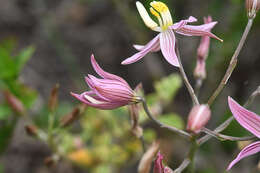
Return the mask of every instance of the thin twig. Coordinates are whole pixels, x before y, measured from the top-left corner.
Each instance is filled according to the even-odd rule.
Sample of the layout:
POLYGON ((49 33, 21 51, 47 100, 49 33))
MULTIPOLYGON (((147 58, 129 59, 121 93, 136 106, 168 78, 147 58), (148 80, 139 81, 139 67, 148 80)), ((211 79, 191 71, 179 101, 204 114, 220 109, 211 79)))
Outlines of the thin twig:
MULTIPOLYGON (((230 117, 216 128, 214 131, 214 133, 219 133, 223 131, 223 130, 227 128, 227 126, 231 123, 234 118, 232 115, 231 117, 230 117)), ((244 105, 244 107, 246 107, 250 106, 256 97, 260 95, 260 86, 258 86, 258 88, 251 94, 249 98, 244 105)), ((200 139, 197 140, 198 145, 201 145, 207 141, 213 136, 209 135, 205 135, 205 136, 200 138, 200 139)))
POLYGON ((216 98, 220 93, 221 92, 228 81, 232 73, 236 66, 237 62, 238 56, 244 44, 250 30, 252 26, 253 21, 253 17, 252 19, 249 19, 246 27, 239 43, 238 46, 235 51, 231 59, 230 63, 226 72, 223 78, 217 88, 214 92, 212 96, 209 98, 208 103, 209 106, 214 102, 216 98))
POLYGON ((192 99, 194 105, 198 105, 199 103, 198 99, 195 93, 193 88, 190 83, 184 70, 180 57, 180 55, 177 42, 176 43, 176 52, 179 64, 179 66, 180 72, 185 84, 192 99))
POLYGON ((153 117, 149 110, 146 102, 145 99, 142 99, 143 109, 144 107, 145 112, 150 119, 152 120, 161 127, 164 128, 165 128, 184 137, 190 139, 192 136, 188 133, 175 127, 166 125, 167 124, 164 124, 158 120, 153 117))
POLYGON ((181 173, 190 163, 190 161, 187 157, 186 159, 184 159, 180 166, 178 168, 173 171, 173 173, 181 173))
POLYGON ((236 141, 247 141, 255 139, 257 139, 257 137, 255 136, 238 137, 237 137, 225 135, 218 133, 214 132, 216 131, 211 131, 211 130, 206 128, 202 128, 202 131, 207 134, 211 136, 221 140, 236 141))

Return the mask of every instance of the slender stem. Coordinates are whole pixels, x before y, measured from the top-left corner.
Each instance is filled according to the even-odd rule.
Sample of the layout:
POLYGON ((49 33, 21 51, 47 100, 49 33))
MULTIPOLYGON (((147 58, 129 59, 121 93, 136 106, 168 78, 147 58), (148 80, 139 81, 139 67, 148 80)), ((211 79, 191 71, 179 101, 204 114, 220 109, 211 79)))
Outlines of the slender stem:
MULTIPOLYGON (((216 128, 214 131, 214 133, 219 133, 225 129, 230 124, 234 118, 232 115, 231 117, 230 117, 216 128)), ((260 95, 260 86, 258 86, 258 88, 251 94, 249 98, 244 105, 244 107, 248 107, 253 102, 256 97, 260 95)), ((210 135, 205 135, 205 136, 197 140, 197 142, 200 146, 201 145, 207 141, 213 136, 210 135)))
POLYGON ((177 42, 176 43, 176 52, 179 64, 179 66, 180 72, 185 84, 192 99, 194 105, 198 105, 199 103, 198 99, 195 93, 193 88, 190 83, 184 70, 180 57, 180 55, 177 42))
POLYGON ((190 159, 186 158, 187 159, 184 159, 180 166, 176 169, 172 172, 174 173, 181 173, 190 163, 190 159))
POLYGON ((240 137, 236 137, 225 135, 218 133, 217 133, 214 131, 209 130, 211 129, 203 128, 202 131, 211 136, 221 140, 236 141, 246 141, 250 140, 257 139, 257 137, 253 136, 240 137))
POLYGON ((190 172, 193 173, 195 172, 195 164, 194 157, 198 147, 196 140, 196 135, 192 140, 192 141, 188 157, 189 157, 190 163, 190 172))
POLYGON ((175 127, 166 125, 167 124, 164 124, 158 120, 153 117, 149 110, 146 102, 145 99, 142 99, 142 102, 144 110, 148 117, 153 121, 160 126, 160 127, 165 128, 184 137, 190 139, 192 136, 188 133, 175 127))
POLYGON ((195 93, 198 98, 199 94, 203 81, 202 79, 197 79, 196 82, 195 89, 195 93))
POLYGON ((214 102, 216 98, 220 93, 221 92, 228 81, 232 73, 236 66, 237 62, 238 56, 244 44, 250 30, 252 26, 253 21, 252 17, 251 19, 249 19, 246 27, 243 34, 241 39, 232 57, 228 68, 223 78, 217 88, 214 92, 212 96, 210 97, 208 101, 208 105, 210 105, 214 102))
POLYGON ((145 141, 143 135, 142 137, 141 135, 140 140, 142 144, 143 153, 145 153, 146 149, 145 141))

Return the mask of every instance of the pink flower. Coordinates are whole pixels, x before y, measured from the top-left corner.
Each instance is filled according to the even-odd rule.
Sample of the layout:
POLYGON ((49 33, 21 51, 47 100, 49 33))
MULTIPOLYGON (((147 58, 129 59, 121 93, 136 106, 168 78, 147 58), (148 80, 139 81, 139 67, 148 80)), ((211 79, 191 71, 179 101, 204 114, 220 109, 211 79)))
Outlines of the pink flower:
POLYGON ((101 109, 113 109, 130 104, 138 103, 141 99, 140 97, 136 96, 135 92, 133 91, 125 80, 120 77, 110 73, 106 72, 102 69, 100 67, 97 63, 93 55, 92 54, 91 58, 91 62, 94 69, 102 78, 102 79, 97 78, 91 75, 89 75, 85 78, 86 82, 90 88, 90 91, 87 91, 79 95, 80 94, 71 93, 72 97, 73 96, 82 102, 92 107, 98 108, 101 109))
MULTIPOLYGON (((230 97, 228 99, 229 107, 234 117, 239 123, 242 126, 247 130, 253 134, 257 137, 260 138, 260 119, 259 115, 255 114, 255 113, 250 111, 246 109, 241 106, 230 97)), ((254 154, 259 152, 260 150, 260 141, 257 141, 245 147, 238 155, 229 165, 227 169, 228 170, 229 170, 238 162, 242 159, 246 157, 254 154)))
POLYGON ((147 44, 143 46, 144 45, 133 45, 139 52, 128 58, 121 63, 124 64, 130 64, 135 62, 139 60, 143 57, 150 52, 156 52, 161 50, 164 57, 169 63, 179 68, 179 64, 175 50, 175 36, 174 31, 179 34, 190 36, 206 36, 214 38, 223 41, 209 31, 209 30, 213 28, 217 22, 212 22, 202 25, 195 26, 191 25, 188 25, 188 23, 196 22, 198 20, 192 16, 185 20, 181 20, 180 22, 173 24, 171 15, 169 10, 167 6, 163 3, 159 1, 153 1, 149 4, 151 5, 150 11, 158 20, 159 25, 151 19, 148 13, 143 5, 137 0, 136 5, 140 15, 144 21, 145 25, 155 31, 161 32, 147 44))
MULTIPOLYGON (((197 63, 194 71, 194 75, 196 78, 205 79, 206 77, 206 73, 205 62, 208 56, 209 49, 210 45, 210 37, 208 36, 202 36, 199 47, 198 46, 197 55, 197 63)), ((204 17, 204 23, 207 24, 212 22, 212 20, 211 16, 206 17, 208 18, 204 17)), ((209 28, 208 32, 210 32, 212 28, 209 28)))

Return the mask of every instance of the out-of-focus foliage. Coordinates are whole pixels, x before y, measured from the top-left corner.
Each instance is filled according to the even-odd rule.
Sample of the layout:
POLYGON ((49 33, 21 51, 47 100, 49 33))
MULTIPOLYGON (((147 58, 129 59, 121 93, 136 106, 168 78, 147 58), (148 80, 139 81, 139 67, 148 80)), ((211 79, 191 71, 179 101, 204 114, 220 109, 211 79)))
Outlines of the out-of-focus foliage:
MULTIPOLYGON (((19 80, 19 75, 24 66, 27 61, 31 58, 34 51, 34 47, 28 47, 21 50, 16 53, 16 45, 14 40, 4 40, 0 45, 0 91, 7 91, 13 94, 27 109, 32 106, 36 98, 36 92, 31 89, 23 84, 19 80)), ((3 125, 0 128, 0 152, 3 152, 6 147, 11 136, 14 128, 16 124, 17 117, 9 117, 12 113, 16 114, 9 105, 5 102, 0 102, 0 121, 3 121, 3 125)))

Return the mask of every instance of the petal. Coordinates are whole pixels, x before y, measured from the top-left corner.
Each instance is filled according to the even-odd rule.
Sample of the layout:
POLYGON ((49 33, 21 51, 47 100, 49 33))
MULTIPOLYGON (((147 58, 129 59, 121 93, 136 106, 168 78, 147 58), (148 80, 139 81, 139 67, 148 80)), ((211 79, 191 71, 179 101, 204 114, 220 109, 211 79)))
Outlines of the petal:
POLYGON ((229 170, 238 162, 242 159, 249 156, 257 153, 260 152, 260 141, 256 141, 258 142, 255 142, 245 147, 238 155, 235 160, 232 161, 229 165, 227 169, 228 170, 229 170))
POLYGON ((185 20, 181 20, 181 21, 176 23, 169 27, 170 29, 177 30, 182 27, 188 23, 196 22, 197 20, 195 17, 191 16, 189 18, 185 20))
POLYGON ((71 95, 80 101, 88 105, 89 106, 100 109, 109 110, 117 108, 126 105, 122 103, 118 103, 106 102, 102 100, 99 100, 98 98, 91 95, 87 92, 83 93, 79 95, 80 94, 76 94, 72 92, 71 91, 71 95), (94 101, 94 103, 92 102, 90 101, 94 101), (86 94, 87 96, 87 97, 85 96, 86 94))
POLYGON ((159 35, 161 34, 159 34, 154 38, 147 44, 143 47, 141 51, 128 58, 121 63, 122 64, 124 65, 133 63, 139 60, 145 56, 145 55, 153 50, 159 46, 159 35))
POLYGON ((160 44, 162 53, 165 58, 168 62, 174 66, 179 67, 179 64, 177 56, 175 50, 175 36, 172 30, 167 30, 160 34, 160 44))
MULTIPOLYGON (((136 44, 132 46, 136 49, 136 50, 141 51, 145 48, 145 45, 138 45, 136 44)), ((158 44, 157 47, 156 47, 152 50, 149 52, 156 52, 160 50, 160 44, 158 44)))
POLYGON ((122 82, 126 84, 127 85, 129 84, 122 78, 118 76, 104 71, 98 64, 95 59, 93 53, 91 56, 91 62, 93 67, 97 74, 98 74, 102 77, 106 79, 117 80, 122 82))
POLYGON ((141 4, 138 0, 136 3, 136 5, 137 9, 140 15, 146 26, 152 29, 158 27, 158 24, 152 20, 152 19, 149 15, 142 3, 141 4))
POLYGON ((185 25, 178 29, 179 30, 174 30, 178 33, 186 36, 208 36, 214 38, 218 40, 223 41, 223 40, 219 38, 208 30, 212 29, 216 23, 217 22, 211 22, 211 23, 195 26, 189 25, 185 25))
POLYGON ((229 107, 234 117, 239 123, 242 126, 253 134, 259 138, 260 138, 260 117, 256 114, 253 112, 249 111, 243 107, 241 106, 230 97, 229 96, 228 101, 229 107))

